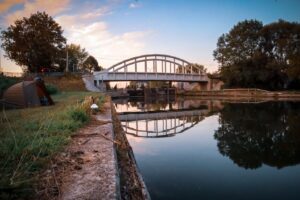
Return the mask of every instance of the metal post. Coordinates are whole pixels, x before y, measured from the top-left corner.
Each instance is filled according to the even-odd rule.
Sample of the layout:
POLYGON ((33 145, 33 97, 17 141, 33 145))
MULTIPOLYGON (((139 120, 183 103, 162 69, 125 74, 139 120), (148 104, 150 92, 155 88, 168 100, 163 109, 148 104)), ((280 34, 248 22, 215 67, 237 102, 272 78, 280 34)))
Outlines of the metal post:
POLYGON ((145 67, 144 65, 145 69, 145 73, 147 73, 147 58, 145 58, 145 67))
POLYGON ((166 58, 165 56, 164 67, 165 65, 165 73, 167 73, 167 69, 166 64, 167 66, 166 62, 167 64, 166 58))
POLYGON ((135 74, 137 80, 137 60, 135 58, 135 74))
POLYGON ((66 72, 69 72, 68 63, 68 46, 66 43, 66 72))
POLYGON ((126 62, 124 62, 124 67, 125 65, 124 69, 125 73, 125 78, 127 81, 127 69, 126 62))

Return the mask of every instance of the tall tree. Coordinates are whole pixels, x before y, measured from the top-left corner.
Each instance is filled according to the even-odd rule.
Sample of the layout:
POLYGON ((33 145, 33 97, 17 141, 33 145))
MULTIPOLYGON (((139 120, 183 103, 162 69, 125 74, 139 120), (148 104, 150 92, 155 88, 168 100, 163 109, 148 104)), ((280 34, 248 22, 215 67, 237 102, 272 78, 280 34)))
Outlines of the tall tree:
POLYGON ((80 68, 82 68, 83 63, 86 58, 87 60, 88 54, 84 48, 80 48, 82 47, 79 45, 73 44, 71 44, 67 46, 68 56, 68 63, 69 71, 76 71, 80 68))
POLYGON ((2 31, 1 35, 1 39, 3 40, 2 46, 5 52, 5 56, 14 61, 19 65, 22 66, 23 70, 31 72, 36 72, 45 67, 51 68, 55 68, 56 64, 59 63, 66 40, 62 35, 63 31, 59 24, 54 21, 53 18, 44 12, 37 12, 36 14, 32 14, 29 18, 24 17, 24 18, 20 20, 16 20, 14 24, 9 26, 6 30, 2 31))
POLYGON ((216 60, 219 62, 221 75, 224 81, 226 86, 249 87, 257 87, 271 89, 279 89, 291 87, 292 83, 298 83, 298 88, 300 88, 300 63, 299 59, 300 55, 300 24, 288 22, 281 20, 277 22, 263 26, 261 22, 254 20, 246 20, 235 25, 227 34, 222 34, 217 43, 217 48, 213 54, 216 60))
POLYGON ((89 56, 83 63, 83 69, 85 69, 89 71, 90 73, 93 69, 93 71, 100 71, 104 69, 100 66, 99 66, 98 62, 93 56, 89 56))

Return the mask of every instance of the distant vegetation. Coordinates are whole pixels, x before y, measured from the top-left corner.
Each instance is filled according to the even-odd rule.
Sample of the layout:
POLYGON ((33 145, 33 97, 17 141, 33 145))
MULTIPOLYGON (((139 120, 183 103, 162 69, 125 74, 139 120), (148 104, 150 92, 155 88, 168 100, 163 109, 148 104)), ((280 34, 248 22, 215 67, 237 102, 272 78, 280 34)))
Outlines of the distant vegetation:
POLYGON ((100 70, 101 68, 98 64, 98 62, 90 59, 84 65, 84 61, 90 57, 86 50, 75 44, 67 44, 66 38, 62 35, 63 31, 62 27, 50 16, 44 12, 37 12, 29 17, 17 20, 5 30, 1 32, 0 38, 2 39, 2 46, 5 52, 5 56, 15 62, 20 66, 22 66, 24 72, 60 72, 65 71, 66 65, 67 51, 69 56, 68 63, 68 71, 83 71, 100 70))
POLYGON ((214 56, 220 65, 220 73, 226 87, 255 87, 274 90, 283 89, 300 89, 300 24, 295 22, 289 22, 282 20, 270 24, 264 25, 260 21, 254 20, 245 20, 234 26, 228 33, 224 34, 218 39, 217 48, 214 52, 214 56))

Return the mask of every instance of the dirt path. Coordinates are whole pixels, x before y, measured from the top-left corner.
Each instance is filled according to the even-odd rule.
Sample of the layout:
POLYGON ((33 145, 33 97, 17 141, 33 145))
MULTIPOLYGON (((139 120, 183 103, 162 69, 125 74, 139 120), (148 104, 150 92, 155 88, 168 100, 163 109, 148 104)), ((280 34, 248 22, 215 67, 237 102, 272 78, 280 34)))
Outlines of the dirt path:
POLYGON ((117 162, 113 138, 114 136, 110 104, 110 101, 104 104, 106 112, 99 115, 93 115, 90 124, 82 128, 73 135, 72 136, 72 140, 64 152, 60 153, 53 162, 50 170, 47 170, 49 174, 50 179, 49 183, 44 183, 47 187, 47 191, 40 195, 41 199, 83 200, 110 199, 120 199, 119 177, 118 172, 117 162), (46 194, 48 198, 45 197, 46 194))

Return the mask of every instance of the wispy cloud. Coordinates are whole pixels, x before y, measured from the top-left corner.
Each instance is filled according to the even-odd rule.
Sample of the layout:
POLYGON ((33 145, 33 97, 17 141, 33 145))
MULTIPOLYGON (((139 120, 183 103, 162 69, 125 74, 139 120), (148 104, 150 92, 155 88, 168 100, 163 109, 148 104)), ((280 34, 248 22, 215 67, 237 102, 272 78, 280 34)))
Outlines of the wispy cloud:
POLYGON ((121 34, 112 34, 109 30, 107 23, 103 21, 91 22, 89 23, 85 21, 80 23, 80 16, 75 15, 73 16, 64 15, 56 18, 56 21, 60 23, 65 29, 65 34, 68 39, 68 43, 72 43, 79 44, 83 47, 92 55, 99 61, 99 63, 105 67, 108 67, 116 62, 120 61, 125 58, 137 55, 143 52, 145 44, 143 41, 145 37, 151 33, 150 31, 143 31, 125 32, 121 34))
POLYGON ((104 67, 108 67, 115 63, 127 58, 138 55, 144 52, 145 46, 145 38, 152 32, 148 30, 137 30, 135 31, 119 30, 120 33, 115 34, 110 31, 110 25, 102 18, 104 16, 112 14, 114 10, 120 2, 120 0, 107 1, 107 3, 101 5, 84 3, 82 6, 75 14, 70 14, 70 9, 74 13, 74 11, 70 0, 57 0, 53 1, 39 0, 31 0, 33 1, 26 0, 23 4, 22 8, 13 12, 8 13, 4 18, 7 24, 11 24, 17 19, 30 16, 32 14, 38 11, 45 11, 55 19, 62 27, 64 31, 64 35, 67 39, 68 43, 72 43, 79 44, 98 60, 99 64, 103 65, 104 67))
POLYGON ((92 19, 106 15, 111 14, 112 12, 109 6, 103 6, 103 7, 93 10, 93 12, 90 12, 84 13, 80 16, 84 19, 92 19))
POLYGON ((24 0, 5 0, 1 2, 0 3, 0 13, 6 12, 8 10, 12 7, 18 4, 20 4, 26 1, 24 0))
POLYGON ((136 3, 138 2, 134 3, 130 3, 129 5, 129 8, 137 8, 141 6, 140 3, 136 3))
POLYGON ((68 5, 69 5, 70 0, 59 0, 54 1, 40 0, 36 0, 32 1, 25 1, 24 4, 23 9, 10 13, 5 17, 7 25, 8 24, 12 24, 14 21, 23 17, 27 17, 34 13, 36 13, 38 11, 46 11, 48 14, 53 16, 58 14, 66 10, 68 5))

